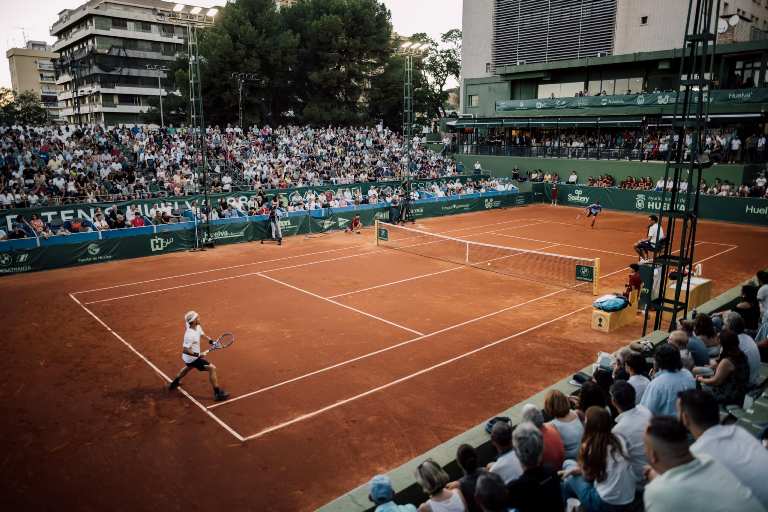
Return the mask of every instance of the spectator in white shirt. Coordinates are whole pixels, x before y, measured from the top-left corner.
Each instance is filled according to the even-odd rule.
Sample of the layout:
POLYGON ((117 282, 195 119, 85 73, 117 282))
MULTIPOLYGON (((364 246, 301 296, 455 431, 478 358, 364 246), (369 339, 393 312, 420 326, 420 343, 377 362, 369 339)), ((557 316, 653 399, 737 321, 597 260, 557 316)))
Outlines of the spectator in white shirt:
POLYGON ((676 419, 667 415, 652 418, 645 436, 645 448, 650 467, 646 472, 646 476, 649 481, 644 490, 645 512, 678 512, 682 511, 709 512, 765 512, 765 509, 753 495, 749 488, 743 485, 731 472, 718 462, 708 456, 694 457, 689 449, 687 429, 676 419))
POLYGON ((568 459, 563 466, 563 490, 564 498, 577 498, 585 512, 601 512, 605 510, 623 510, 634 502, 636 487, 636 478, 631 468, 627 453, 627 447, 623 438, 612 433, 610 414, 604 407, 593 406, 586 410, 585 434, 580 447, 578 464, 568 459))
POLYGON ((652 417, 651 411, 641 405, 636 405, 636 397, 634 387, 626 381, 618 380, 610 387, 610 395, 612 403, 619 413, 616 419, 616 423, 612 430, 614 434, 621 437, 625 441, 629 461, 636 480, 637 489, 643 488, 644 474, 644 469, 647 464, 644 448, 644 437, 645 431, 652 417))
POLYGON ((505 484, 517 479, 524 473, 520 462, 516 454, 513 449, 512 440, 512 431, 508 422, 498 421, 493 426, 491 433, 491 441, 498 453, 496 462, 490 463, 487 467, 488 471, 498 474, 503 479, 505 484))
POLYGON ((578 177, 575 171, 572 171, 568 179, 568 184, 576 184, 578 180, 578 177))
POLYGON ((690 448, 691 452, 696 456, 707 455, 719 462, 734 474, 754 495, 764 507, 768 508, 768 486, 765 479, 768 474, 768 450, 763 449, 760 443, 755 437, 738 425, 720 425, 719 406, 714 397, 705 391, 699 390, 691 390, 680 393, 678 400, 679 419, 696 440, 690 448))
POLYGON ((632 353, 627 356, 625 363, 625 367, 629 376, 628 382, 635 390, 636 404, 640 403, 647 387, 650 383, 650 381, 646 376, 647 366, 645 358, 641 353, 632 353))

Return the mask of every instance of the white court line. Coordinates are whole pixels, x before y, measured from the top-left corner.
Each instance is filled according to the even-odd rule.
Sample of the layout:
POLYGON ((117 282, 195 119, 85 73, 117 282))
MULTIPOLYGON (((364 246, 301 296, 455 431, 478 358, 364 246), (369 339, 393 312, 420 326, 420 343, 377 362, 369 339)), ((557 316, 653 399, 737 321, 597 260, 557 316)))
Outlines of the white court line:
MULTIPOLYGON (((471 265, 462 265, 448 269, 419 275, 378 285, 339 294, 327 297, 333 299, 359 293, 415 280, 458 270, 463 269, 473 268, 477 265, 502 259, 514 257, 519 255, 526 254, 525 252, 518 252, 514 254, 503 256, 484 261, 471 265)), ((534 250, 538 251, 562 245, 555 243, 534 250)), ((511 250, 524 251, 521 249, 509 248, 511 250)))
MULTIPOLYGON (((271 272, 299 268, 324 263, 332 262, 366 255, 383 253, 384 249, 376 247, 372 249, 350 255, 314 261, 299 264, 280 267, 219 278, 198 282, 180 285, 130 294, 91 301, 84 303, 87 305, 108 302, 174 290, 218 282, 242 278, 256 275, 260 273, 271 272)), ((474 234, 477 235, 494 233, 497 231, 489 231, 474 234)), ((541 222, 532 224, 517 226, 515 227, 523 227, 541 224, 541 222)))
POLYGON ((279 280, 261 273, 257 273, 258 276, 290 288, 300 292, 328 302, 380 321, 401 329, 411 332, 418 335, 423 335, 423 333, 405 326, 401 325, 378 316, 328 298, 279 280))
MULTIPOLYGON (((436 364, 361 393, 308 413, 301 415, 282 423, 268 427, 254 434, 245 437, 246 441, 264 436, 269 433, 313 417, 351 402, 383 390, 462 359, 535 330, 592 307, 588 305, 577 309, 509 336, 500 339, 436 364)), ((695 262, 700 263, 721 255, 736 249, 738 247, 734 247, 695 262)), ((408 340, 395 346, 374 352, 379 353, 412 342, 412 340, 408 340)), ((603 276, 608 277, 626 270, 621 269, 603 276)), ((566 291, 565 289, 548 295, 552 295, 566 291)), ((327 370, 323 369, 313 373, 313 375, 327 370)), ((293 379, 291 381, 300 380, 304 376, 293 379)), ((347 363, 339 363, 333 367, 340 366, 347 363)), ((443 331, 439 331, 426 336, 431 336, 443 331)), ((282 384, 271 386, 272 389, 282 384)), ((360 359, 367 356, 361 356, 355 359, 360 359)), ((454 328, 450 327, 445 330, 454 328)))
MULTIPOLYGON (((635 255, 630 254, 598 249, 590 248, 568 244, 566 243, 560 243, 561 246, 575 248, 590 251, 616 255, 630 257, 635 258, 637 257, 636 253, 635 255)), ((504 234, 500 232, 497 232, 496 235, 515 239, 519 239, 528 241, 532 241, 544 243, 549 241, 531 238, 523 237, 512 235, 504 234)))
MULTIPOLYGON (((176 278, 234 269, 264 263, 280 261, 314 255, 342 251, 356 248, 360 245, 346 247, 326 250, 281 257, 267 260, 262 260, 224 267, 221 267, 199 271, 157 278, 141 281, 126 283, 99 288, 72 292, 75 295, 132 286, 176 278)), ((472 229, 477 229, 490 226, 537 219, 518 219, 456 229, 445 231, 437 234, 450 233, 472 229)), ((518 226, 516 227, 525 227, 543 222, 545 221, 538 221, 533 224, 518 226)))
POLYGON ((532 327, 514 334, 489 343, 480 347, 405 376, 364 392, 336 402, 320 409, 299 416, 287 421, 264 429, 254 434, 245 437, 246 441, 264 436, 269 433, 313 417, 351 402, 412 379, 416 377, 475 354, 555 322, 579 312, 592 307, 593 306, 589 305, 575 310, 532 327))
MULTIPOLYGON (((78 300, 73 293, 69 293, 70 298, 76 303, 100 324, 110 333, 127 347, 159 375, 165 382, 169 383, 173 380, 170 378, 152 362, 129 343, 100 318, 78 300)), ((178 390, 194 404, 239 441, 244 442, 245 438, 209 410, 196 399, 190 395, 187 391, 180 387, 178 390)))

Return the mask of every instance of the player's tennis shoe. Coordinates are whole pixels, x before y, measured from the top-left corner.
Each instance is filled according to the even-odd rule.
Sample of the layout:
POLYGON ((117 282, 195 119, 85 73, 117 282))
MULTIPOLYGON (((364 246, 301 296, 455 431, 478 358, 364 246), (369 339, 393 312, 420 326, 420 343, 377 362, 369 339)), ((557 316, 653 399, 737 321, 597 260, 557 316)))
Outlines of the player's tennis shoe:
POLYGON ((178 379, 174 379, 170 384, 168 388, 170 392, 176 389, 180 385, 180 381, 178 379))
POLYGON ((219 391, 215 393, 214 398, 215 401, 224 401, 229 398, 229 394, 225 391, 223 390, 219 390, 219 391))

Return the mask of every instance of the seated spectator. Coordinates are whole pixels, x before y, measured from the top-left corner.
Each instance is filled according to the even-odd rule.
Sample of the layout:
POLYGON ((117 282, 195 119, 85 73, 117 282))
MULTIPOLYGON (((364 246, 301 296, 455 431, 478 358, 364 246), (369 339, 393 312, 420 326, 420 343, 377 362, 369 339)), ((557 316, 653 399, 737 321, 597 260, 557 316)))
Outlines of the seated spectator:
POLYGON ((682 391, 695 388, 696 384, 692 374, 683 368, 679 350, 674 345, 665 344, 657 349, 654 359, 655 373, 645 392, 640 404, 644 406, 655 416, 676 416, 676 402, 677 394, 682 391))
POLYGON ((164 221, 162 211, 158 210, 156 210, 153 218, 152 219, 152 223, 155 225, 159 225, 167 223, 164 221))
POLYGON ((543 437, 541 428, 530 422, 523 422, 516 427, 513 436, 513 442, 514 448, 523 468, 523 473, 518 479, 514 480, 507 485, 508 497, 508 506, 520 512, 536 512, 542 510, 557 512, 564 510, 559 479, 557 473, 557 469, 543 465, 544 446, 546 442, 543 437))
POLYGON ((522 467, 512 446, 512 431, 511 426, 508 422, 502 421, 498 421, 493 426, 491 433, 491 441, 498 454, 496 461, 487 465, 487 470, 497 474, 502 478, 505 484, 520 477, 522 473, 522 467))
POLYGON ((416 512, 416 507, 410 504, 404 505, 397 505, 394 501, 394 492, 390 478, 384 475, 375 475, 369 484, 369 500, 373 502, 376 506, 374 512, 416 512))
POLYGON ((475 492, 474 499, 483 512, 508 512, 507 503, 507 491, 502 480, 498 475, 491 473, 487 473, 479 477, 475 492))
POLYGON ((693 370, 694 364, 693 357, 687 348, 688 342, 688 336, 686 332, 682 330, 676 330, 671 332, 668 339, 668 343, 676 347, 679 351, 683 367, 689 371, 693 370))
POLYGON ((131 221, 131 226, 134 228, 143 227, 145 226, 145 222, 143 216, 139 213, 136 213, 131 221))
POLYGON ((117 214, 111 226, 112 229, 123 229, 128 227, 128 224, 126 222, 125 217, 121 214, 117 214))
POLYGON ((679 322, 681 330, 685 332, 688 338, 687 348, 693 360, 695 366, 705 366, 709 364, 710 355, 707 347, 702 340, 695 336, 694 331, 694 321, 686 319, 679 322))
POLYGON ((474 499, 476 484, 477 480, 481 475, 486 474, 486 470, 480 466, 476 450, 470 445, 466 444, 462 444, 458 447, 456 458, 458 466, 462 470, 463 476, 457 481, 452 482, 446 486, 450 489, 458 489, 461 493, 466 505, 467 512, 482 512, 474 499))
POLYGON ((748 284, 741 287, 741 293, 740 302, 736 304, 735 309, 742 317, 744 321, 745 331, 750 331, 752 335, 759 328, 761 314, 760 309, 760 305, 757 297, 758 287, 752 284, 748 284))
MULTIPOLYGON (((543 445, 540 464, 545 467, 552 469, 559 470, 562 466, 565 459, 564 445, 561 437, 557 429, 552 424, 545 424, 543 415, 539 408, 532 404, 525 404, 522 410, 521 419, 524 422, 530 422, 539 429, 542 437, 543 445)), ((513 435, 513 446, 514 444, 514 433, 513 435)))
POLYGON ((699 313, 694 320, 694 334, 704 343, 708 350, 710 357, 716 357, 719 353, 720 350, 719 343, 715 329, 710 315, 699 313))
POLYGON ((629 375, 627 382, 635 389, 636 400, 636 404, 640 403, 650 382, 646 375, 647 371, 647 366, 645 358, 642 354, 634 352, 626 358, 625 367, 629 375))
POLYGON ((6 231, 1 228, 0 229, 0 241, 8 240, 8 235, 6 231))
POLYGON ((441 467, 431 459, 427 459, 417 467, 417 476, 419 483, 424 491, 429 497, 427 501, 421 504, 419 508, 419 512, 464 512, 466 508, 460 491, 446 488, 449 481, 449 477, 441 467))
POLYGON ((94 216, 94 220, 93 222, 97 230, 101 231, 110 229, 108 222, 104 218, 103 213, 96 213, 94 216))
POLYGON ((577 184, 578 178, 578 176, 575 171, 571 171, 567 181, 568 184, 577 184))
POLYGON ((578 450, 584 431, 584 429, 582 421, 575 411, 571 410, 570 402, 566 396, 560 391, 555 389, 550 389, 545 398, 544 411, 552 420, 548 423, 556 428, 560 435, 564 446, 564 455, 565 459, 575 459, 578 454, 578 450))
POLYGON ((745 486, 724 465, 709 457, 694 457, 689 448, 687 429, 674 417, 662 416, 652 418, 645 436, 646 453, 649 461, 650 469, 646 472, 649 482, 644 489, 644 503, 646 512, 678 512, 686 510, 700 512, 766 512, 749 489, 745 486))
POLYGON ((610 391, 611 399, 616 409, 619 413, 616 419, 616 423, 611 432, 622 438, 626 444, 627 454, 638 489, 642 489, 644 481, 644 471, 647 461, 644 450, 644 438, 645 430, 653 415, 643 405, 636 405, 635 388, 627 382, 619 380, 612 385, 610 391))
POLYGON ((747 359, 750 371, 749 386, 752 387, 759 385, 760 381, 760 352, 753 338, 745 333, 745 325, 742 317, 738 312, 730 311, 723 315, 724 329, 729 329, 733 331, 738 335, 739 343, 739 349, 743 352, 747 359))
POLYGON ((757 272, 758 289, 757 296, 762 322, 765 322, 768 318, 768 271, 760 270, 762 271, 757 272))
POLYGON ((611 419, 607 409, 593 405, 587 410, 584 435, 579 452, 578 463, 571 460, 565 462, 563 469, 563 494, 565 499, 577 498, 585 512, 619 511, 630 510, 635 498, 636 479, 630 465, 624 440, 611 432, 611 419))
POLYGON ((739 347, 739 339, 735 332, 725 329, 719 334, 722 351, 714 367, 714 375, 710 376, 698 375, 697 379, 715 398, 721 405, 742 405, 749 383, 749 364, 745 355, 739 347))
POLYGON ((768 450, 763 449, 760 443, 755 437, 738 425, 720 425, 719 407, 715 397, 705 391, 699 390, 689 390, 680 394, 678 400, 679 420, 696 440, 690 448, 693 455, 698 457, 709 456, 726 467, 750 490, 762 505, 768 508, 768 486, 764 478, 768 472, 768 450))
POLYGON ((607 371, 597 368, 591 380, 584 382, 579 392, 577 402, 577 412, 583 420, 586 414, 586 410, 593 406, 602 407, 609 411, 608 406, 607 390, 610 386, 611 382, 611 373, 607 371))

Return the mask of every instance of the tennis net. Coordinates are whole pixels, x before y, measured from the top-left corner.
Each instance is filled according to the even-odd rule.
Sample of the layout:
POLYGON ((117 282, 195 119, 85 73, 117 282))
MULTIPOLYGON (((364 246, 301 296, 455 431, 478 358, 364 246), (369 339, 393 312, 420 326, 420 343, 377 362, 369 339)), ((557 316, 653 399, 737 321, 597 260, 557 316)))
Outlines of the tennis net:
POLYGON ((376 227, 377 245, 421 256, 473 267, 484 270, 551 285, 597 294, 599 281, 599 258, 583 258, 518 248, 475 242, 377 221, 376 227))

